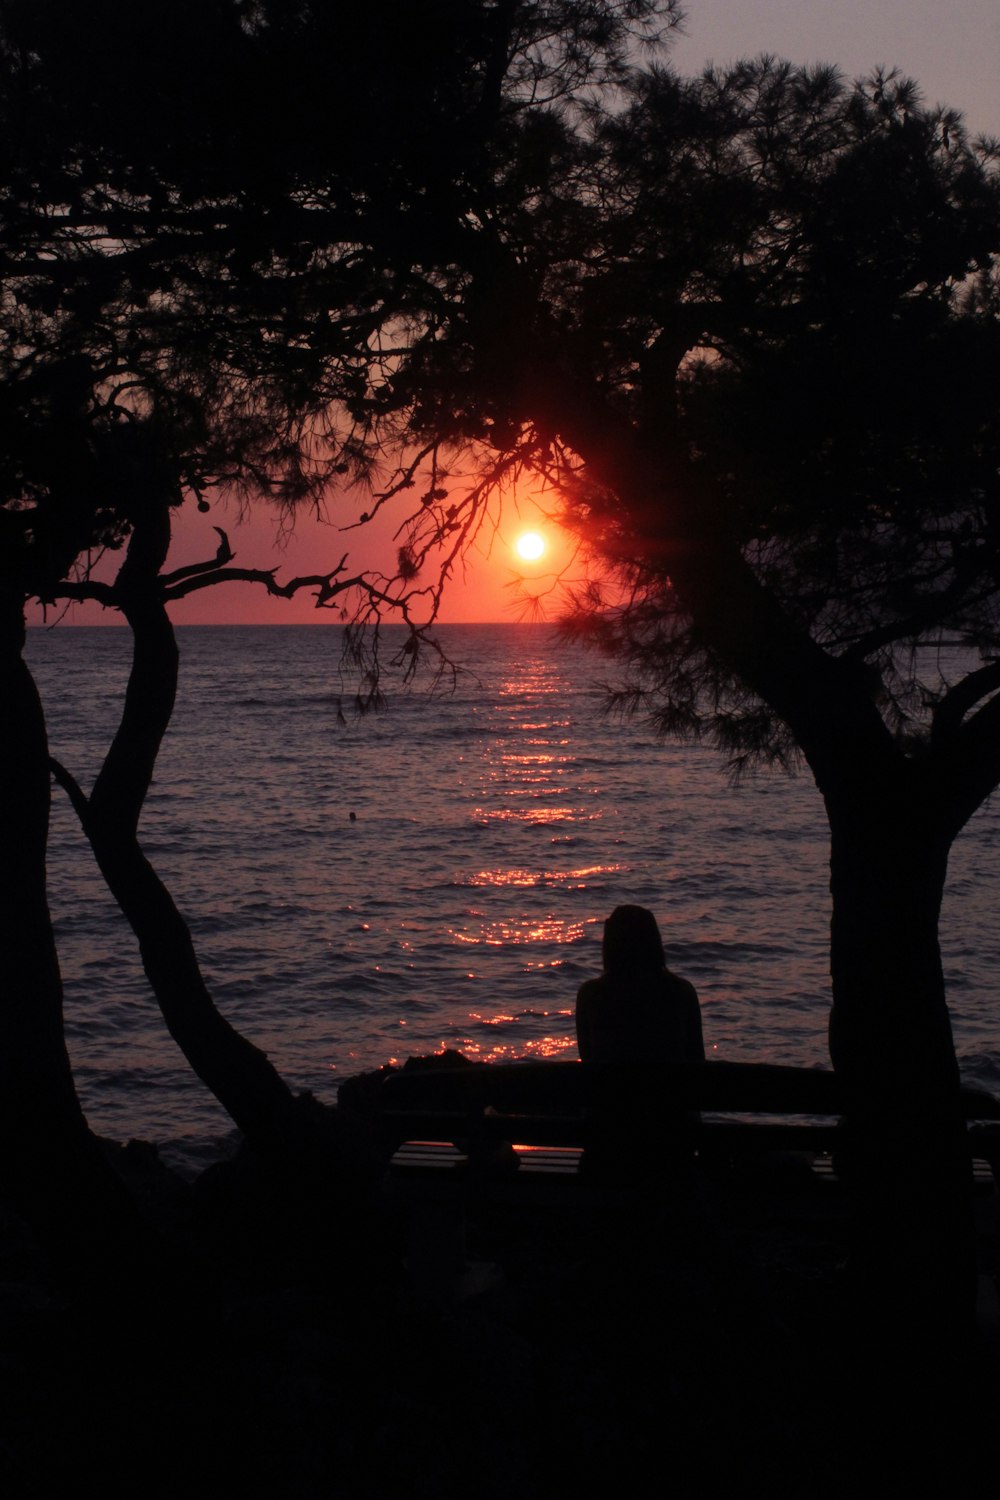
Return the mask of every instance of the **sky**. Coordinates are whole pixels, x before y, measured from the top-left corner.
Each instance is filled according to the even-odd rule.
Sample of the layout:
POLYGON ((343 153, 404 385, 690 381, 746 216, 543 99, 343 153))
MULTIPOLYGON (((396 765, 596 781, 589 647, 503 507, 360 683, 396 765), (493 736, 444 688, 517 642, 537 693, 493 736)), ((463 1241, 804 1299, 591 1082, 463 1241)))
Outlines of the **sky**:
MULTIPOLYGON (((993 0, 837 0, 688 0, 684 34, 674 43, 671 60, 681 73, 696 73, 708 62, 719 64, 766 52, 800 63, 830 62, 851 79, 865 74, 877 65, 896 66, 920 83, 926 104, 946 103, 962 111, 972 131, 1000 136, 1000 2, 993 0)), ((226 528, 240 567, 278 567, 281 578, 328 570, 349 550, 351 567, 393 568, 395 519, 385 515, 373 527, 345 532, 340 528, 370 504, 364 496, 331 495, 325 520, 302 515, 292 535, 280 535, 273 515, 258 511, 248 525, 218 504, 205 516, 185 506, 177 528, 172 561, 175 566, 212 556, 217 540, 213 525, 226 528)), ((550 584, 570 559, 567 543, 544 519, 531 497, 523 494, 505 505, 497 527, 473 549, 447 589, 442 619, 451 622, 515 620, 534 610, 551 613, 555 606, 550 584), (539 561, 523 561, 513 547, 525 530, 539 530, 550 544, 539 561)), ((200 592, 171 607, 176 623, 311 623, 338 618, 332 611, 318 614, 308 591, 291 602, 271 599, 252 585, 229 584, 200 592)), ((73 623, 119 623, 118 617, 91 605, 71 612, 73 623)))
POLYGON ((835 64, 848 79, 863 76, 880 64, 895 66, 922 85, 925 104, 945 103, 963 112, 973 131, 1000 136, 1000 6, 993 0, 835 0, 686 0, 685 36, 674 46, 672 60, 680 72, 695 73, 709 60, 721 65, 743 56, 771 53, 798 63, 825 62, 835 64))

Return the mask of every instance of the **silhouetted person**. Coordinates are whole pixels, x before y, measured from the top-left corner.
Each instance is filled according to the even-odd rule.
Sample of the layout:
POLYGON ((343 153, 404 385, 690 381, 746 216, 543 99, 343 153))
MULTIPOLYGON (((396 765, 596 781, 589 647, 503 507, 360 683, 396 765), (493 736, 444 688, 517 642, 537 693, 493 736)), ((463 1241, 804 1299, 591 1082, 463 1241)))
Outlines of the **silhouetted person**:
POLYGON ((667 1064, 705 1061, 699 1002, 693 986, 666 968, 663 945, 655 918, 649 910, 632 904, 617 907, 605 922, 602 953, 605 972, 597 979, 584 982, 577 995, 576 1026, 580 1058, 586 1062, 667 1064))
MULTIPOLYGON (((579 1053, 583 1062, 614 1065, 644 1065, 652 1071, 659 1066, 703 1062, 705 1057, 699 1002, 693 986, 667 969, 660 932, 652 912, 636 905, 617 906, 605 923, 603 943, 604 971, 599 978, 584 982, 577 995, 576 1024, 579 1053)), ((658 1167, 669 1170, 691 1161, 690 1113, 671 1099, 668 1087, 658 1088, 654 1071, 637 1076, 616 1069, 598 1083, 599 1094, 592 1114, 585 1163, 588 1172, 597 1169, 619 1177, 636 1174, 642 1178, 658 1167)))

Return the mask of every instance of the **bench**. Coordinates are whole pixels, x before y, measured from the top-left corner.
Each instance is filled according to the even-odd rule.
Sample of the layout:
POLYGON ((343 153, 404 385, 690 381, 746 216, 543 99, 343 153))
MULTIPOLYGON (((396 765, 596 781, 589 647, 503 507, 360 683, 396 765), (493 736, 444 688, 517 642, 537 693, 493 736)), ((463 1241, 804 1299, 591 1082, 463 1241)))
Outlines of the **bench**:
MULTIPOLYGON (((470 1212, 485 1205, 594 1206, 612 1204, 633 1189, 602 1174, 596 1179, 579 1170, 584 1152, 593 1142, 594 1121, 639 1097, 670 1101, 692 1156, 716 1172, 780 1154, 797 1172, 821 1181, 835 1180, 836 1154, 845 1144, 840 1122, 843 1100, 841 1082, 831 1071, 717 1061, 677 1067, 613 1067, 562 1061, 407 1068, 383 1077, 377 1095, 378 1126, 387 1160, 386 1198, 408 1214, 411 1275, 426 1290, 438 1291, 455 1278, 464 1259, 465 1224, 470 1212)), ((984 1191, 1000 1181, 1000 1104, 985 1093, 964 1089, 962 1098, 977 1186, 984 1191)), ((644 1171, 650 1162, 636 1143, 644 1171)))
MULTIPOLYGON (((840 1079, 831 1071, 772 1065, 711 1061, 703 1064, 668 1067, 618 1067, 568 1062, 481 1064, 440 1068, 402 1069, 383 1078, 378 1100, 378 1117, 383 1140, 397 1156, 406 1143, 447 1143, 472 1164, 488 1160, 492 1148, 504 1142, 523 1149, 522 1167, 546 1170, 558 1163, 551 1150, 572 1151, 574 1162, 591 1141, 594 1116, 612 1113, 637 1098, 662 1099, 680 1114, 688 1112, 692 1143, 696 1154, 747 1156, 773 1150, 831 1154, 842 1142, 839 1123, 844 1101, 840 1079), (535 1154, 528 1148, 549 1148, 549 1155, 535 1154)), ((981 1091, 966 1089, 961 1092, 972 1158, 1000 1169, 1000 1103, 981 1091)), ((418 1163, 420 1152, 402 1157, 418 1163)))

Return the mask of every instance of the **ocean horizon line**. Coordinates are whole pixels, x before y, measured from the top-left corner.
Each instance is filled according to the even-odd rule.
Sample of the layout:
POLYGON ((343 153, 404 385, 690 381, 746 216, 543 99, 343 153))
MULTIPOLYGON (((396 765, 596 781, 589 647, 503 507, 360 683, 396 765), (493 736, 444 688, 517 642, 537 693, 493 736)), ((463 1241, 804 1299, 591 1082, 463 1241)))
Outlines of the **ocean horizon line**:
MULTIPOLYGON (((350 621, 332 620, 298 621, 223 622, 174 622, 173 629, 178 632, 197 630, 269 630, 344 629, 351 625, 350 621)), ((427 627, 435 630, 456 629, 558 629, 560 621, 554 620, 535 620, 443 621, 427 627)), ((127 621, 120 619, 110 619, 106 621, 81 623, 60 620, 50 623, 26 622, 26 630, 32 632, 45 632, 57 629, 79 631, 130 630, 127 621)), ((409 627, 400 621, 383 621, 377 626, 381 630, 409 631, 409 627)))

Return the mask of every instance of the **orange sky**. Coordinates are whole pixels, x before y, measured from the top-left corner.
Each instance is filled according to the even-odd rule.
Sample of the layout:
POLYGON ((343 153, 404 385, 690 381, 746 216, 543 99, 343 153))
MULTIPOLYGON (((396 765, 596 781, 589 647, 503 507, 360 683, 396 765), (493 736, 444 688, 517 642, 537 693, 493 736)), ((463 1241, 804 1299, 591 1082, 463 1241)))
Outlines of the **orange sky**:
MULTIPOLYGON (((349 492, 331 497, 325 522, 303 511, 291 531, 281 528, 275 512, 262 505, 241 523, 236 506, 218 500, 206 514, 189 501, 178 511, 170 566, 178 567, 213 557, 217 544, 215 525, 227 531, 237 568, 278 569, 278 581, 332 569, 347 552, 351 572, 369 569, 393 570, 398 542, 394 533, 407 508, 381 513, 367 526, 345 529, 370 503, 370 497, 349 492)), ((498 525, 486 526, 467 554, 464 568, 457 568, 447 588, 441 621, 445 623, 516 621, 532 614, 530 600, 537 597, 546 617, 558 614, 555 584, 572 560, 570 541, 529 496, 506 499, 498 525), (515 553, 516 539, 529 530, 544 537, 547 551, 536 561, 526 561, 515 553)), ((176 624, 268 624, 337 623, 340 615, 333 609, 317 610, 312 590, 304 589, 292 600, 270 598, 262 586, 235 582, 200 590, 171 605, 170 612, 176 624)), ((120 615, 92 603, 71 607, 66 623, 121 625, 120 615)), ((107 557, 97 576, 110 578, 121 557, 107 557)), ((429 567, 418 582, 431 582, 434 571, 429 567)), ((36 624, 42 619, 40 610, 31 617, 36 624)))
MULTIPOLYGON (((212 524, 226 528, 239 566, 265 568, 278 564, 280 580, 333 567, 347 551, 351 571, 369 568, 393 571, 398 541, 394 534, 408 507, 380 514, 363 528, 343 529, 367 504, 366 498, 349 493, 331 498, 327 524, 308 514, 300 515, 290 536, 278 536, 273 513, 259 512, 249 525, 230 524, 235 512, 220 505, 204 515, 186 506, 176 529, 175 553, 178 563, 211 555, 216 539, 212 524)), ((449 583, 441 618, 443 622, 514 621, 523 615, 525 594, 542 594, 569 557, 567 539, 530 499, 520 498, 516 504, 506 501, 499 528, 486 527, 449 583), (518 537, 529 529, 544 535, 548 551, 536 562, 525 562, 513 550, 518 537)), ((171 614, 177 623, 220 623, 239 619, 260 623, 318 623, 339 618, 334 610, 317 611, 311 590, 304 590, 293 600, 270 599, 260 587, 228 583, 199 593, 172 605, 171 614)), ((418 582, 432 582, 433 570, 428 568, 418 582)))

